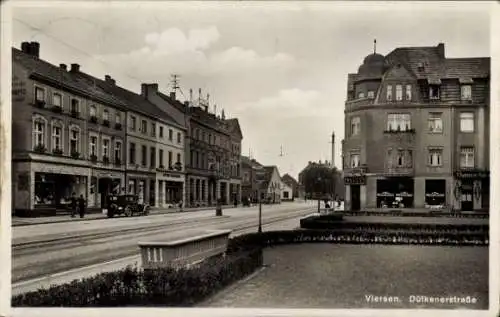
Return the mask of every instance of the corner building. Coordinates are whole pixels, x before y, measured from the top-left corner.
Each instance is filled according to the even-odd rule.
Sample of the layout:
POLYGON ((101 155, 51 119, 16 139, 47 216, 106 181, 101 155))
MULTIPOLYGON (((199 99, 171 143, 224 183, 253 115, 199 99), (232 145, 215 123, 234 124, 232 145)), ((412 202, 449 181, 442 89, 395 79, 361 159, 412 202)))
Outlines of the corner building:
POLYGON ((441 205, 461 211, 489 210, 489 114, 490 58, 446 58, 444 43, 433 47, 409 47, 397 48, 386 56, 374 53, 367 56, 355 74, 348 74, 347 100, 345 104, 345 139, 343 143, 343 157, 345 193, 345 208, 349 210, 367 210, 377 208, 428 208, 434 205, 441 205))

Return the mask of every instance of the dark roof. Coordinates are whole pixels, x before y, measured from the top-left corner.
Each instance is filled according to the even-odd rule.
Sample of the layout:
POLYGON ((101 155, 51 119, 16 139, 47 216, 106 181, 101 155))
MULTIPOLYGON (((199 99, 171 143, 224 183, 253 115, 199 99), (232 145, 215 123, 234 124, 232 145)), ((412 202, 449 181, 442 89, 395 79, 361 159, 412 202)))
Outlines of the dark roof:
POLYGON ((240 127, 239 122, 237 118, 233 118, 231 119, 227 119, 226 122, 228 126, 229 133, 232 135, 234 135, 241 139, 243 138, 242 132, 240 127))
POLYGON ((292 187, 294 187, 298 185, 298 181, 290 175, 288 173, 284 175, 283 174, 282 180, 283 182, 292 187))
POLYGON ((277 166, 273 165, 274 166, 263 166, 263 170, 261 172, 257 172, 256 174, 256 178, 257 180, 260 184, 260 188, 263 189, 267 189, 271 180, 273 173, 276 168, 277 171, 277 166))
POLYGON ((261 168, 264 166, 258 162, 254 159, 250 159, 249 157, 241 155, 241 160, 242 164, 249 166, 253 168, 261 168))
POLYGON ((148 116, 154 119, 160 119, 180 128, 184 128, 167 113, 162 110, 142 96, 138 94, 118 86, 114 83, 109 83, 93 76, 82 72, 76 73, 83 79, 91 81, 95 81, 97 85, 117 98, 120 98, 125 104, 128 110, 148 116))
POLYGON ((489 77, 490 73, 490 58, 451 58, 445 60, 445 64, 443 78, 485 78, 489 77))
POLYGON ((82 95, 99 102, 107 103, 118 107, 122 107, 125 105, 121 100, 114 97, 110 94, 95 85, 89 83, 78 79, 70 72, 47 62, 41 59, 25 53, 18 49, 12 47, 12 57, 13 63, 17 63, 26 69, 31 75, 43 80, 49 81, 53 84, 60 86, 76 94, 82 95))

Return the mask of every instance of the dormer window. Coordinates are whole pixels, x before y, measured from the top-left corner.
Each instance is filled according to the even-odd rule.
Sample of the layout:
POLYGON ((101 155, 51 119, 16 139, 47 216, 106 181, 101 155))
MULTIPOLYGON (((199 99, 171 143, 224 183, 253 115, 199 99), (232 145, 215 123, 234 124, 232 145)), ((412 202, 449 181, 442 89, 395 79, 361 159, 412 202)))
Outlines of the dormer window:
POLYGON ((468 101, 472 100, 472 92, 471 85, 461 85, 461 100, 464 101, 468 101))
POLYGON ((367 95, 369 99, 374 99, 374 91, 368 91, 368 94, 367 95))
POLYGON ((366 98, 365 97, 365 93, 364 92, 360 92, 359 94, 358 92, 358 99, 366 98))
POLYGON ((387 91, 386 100, 388 101, 392 101, 393 92, 392 85, 387 85, 387 91))
POLYGON ((429 98, 432 100, 439 100, 440 98, 440 86, 436 85, 430 85, 429 88, 429 98))

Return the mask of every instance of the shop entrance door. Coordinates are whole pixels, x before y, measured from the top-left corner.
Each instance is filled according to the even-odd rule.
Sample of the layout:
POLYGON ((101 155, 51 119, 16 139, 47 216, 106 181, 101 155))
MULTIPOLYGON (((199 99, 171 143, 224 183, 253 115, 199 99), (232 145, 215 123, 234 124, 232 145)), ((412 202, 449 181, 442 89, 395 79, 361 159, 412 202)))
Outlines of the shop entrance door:
POLYGON ((360 209, 360 185, 351 185, 351 211, 359 211, 360 209))

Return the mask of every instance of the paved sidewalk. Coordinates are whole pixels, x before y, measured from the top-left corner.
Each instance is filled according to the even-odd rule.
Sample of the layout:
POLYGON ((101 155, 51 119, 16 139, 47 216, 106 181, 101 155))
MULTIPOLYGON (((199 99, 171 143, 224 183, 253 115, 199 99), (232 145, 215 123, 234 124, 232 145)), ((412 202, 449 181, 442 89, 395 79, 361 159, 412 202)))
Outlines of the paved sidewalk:
MULTIPOLYGON (((73 218, 69 215, 65 215, 46 217, 41 217, 29 218, 12 216, 12 226, 22 226, 42 224, 67 222, 80 221, 97 220, 102 219, 107 219, 107 216, 101 213, 90 213, 86 214, 84 218, 80 218, 78 215, 73 218)), ((173 213, 180 213, 181 211, 177 208, 171 208, 169 209, 153 209, 150 211, 150 215, 155 215, 173 213)), ((215 213, 215 206, 210 207, 188 208, 183 208, 181 212, 191 212, 198 211, 209 210, 213 209, 215 213)), ((224 209, 234 208, 234 205, 229 205, 221 207, 224 209)), ((124 217, 122 216, 118 216, 115 218, 124 217)))

